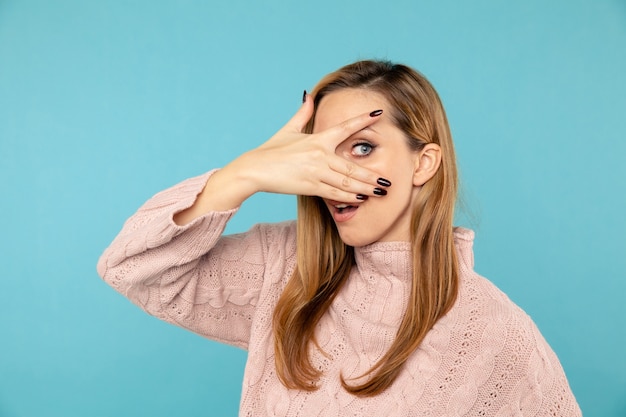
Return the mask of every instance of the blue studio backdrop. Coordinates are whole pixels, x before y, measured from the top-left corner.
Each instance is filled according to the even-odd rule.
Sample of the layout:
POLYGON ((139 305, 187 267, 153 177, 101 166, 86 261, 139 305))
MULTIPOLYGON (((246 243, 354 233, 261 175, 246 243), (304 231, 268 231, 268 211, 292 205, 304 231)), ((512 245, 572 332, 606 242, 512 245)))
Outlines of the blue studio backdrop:
MULTIPOLYGON (((410 0, 374 1, 160 1, 0 0, 0 153, 2 278, 0 282, 0 416, 236 416, 246 352, 209 341, 146 315, 100 280, 95 271, 96 260, 127 219, 149 196, 185 178, 222 166, 239 154, 266 141, 299 107, 302 90, 311 88, 323 75, 358 58, 386 58, 409 64, 424 73, 437 88, 446 107, 456 143, 463 185, 458 224, 476 229, 476 270, 493 281, 532 316, 561 360, 585 416, 626 417, 626 243, 626 157, 626 4, 623 0, 433 1, 410 0)), ((284 220, 295 217, 294 197, 257 194, 231 221, 228 232, 244 231, 256 222, 284 220)))

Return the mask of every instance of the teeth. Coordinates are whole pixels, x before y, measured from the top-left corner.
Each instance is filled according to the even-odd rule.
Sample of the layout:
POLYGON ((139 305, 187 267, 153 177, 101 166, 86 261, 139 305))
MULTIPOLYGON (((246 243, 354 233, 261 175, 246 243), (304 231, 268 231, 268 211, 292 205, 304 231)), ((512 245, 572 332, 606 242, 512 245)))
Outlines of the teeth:
POLYGON ((350 206, 347 204, 339 204, 334 206, 338 209, 344 209, 350 206))

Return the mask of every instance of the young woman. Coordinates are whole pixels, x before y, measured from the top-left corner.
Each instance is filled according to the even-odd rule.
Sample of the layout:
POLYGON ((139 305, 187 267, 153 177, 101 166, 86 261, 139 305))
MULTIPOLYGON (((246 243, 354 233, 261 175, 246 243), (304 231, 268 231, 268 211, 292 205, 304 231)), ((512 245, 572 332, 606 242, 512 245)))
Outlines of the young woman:
POLYGON ((581 414, 559 362, 529 317, 486 279, 473 272, 472 231, 452 226, 457 179, 454 149, 445 113, 437 94, 425 77, 408 67, 387 62, 361 61, 344 67, 322 79, 293 118, 265 144, 242 155, 223 168, 186 181, 154 196, 132 216, 99 261, 98 272, 109 284, 151 314, 212 339, 249 350, 243 386, 240 415, 263 416, 460 416, 576 416, 581 414), (245 234, 221 236, 227 222, 247 198, 259 191, 298 195, 298 220, 277 224, 258 224, 245 234))

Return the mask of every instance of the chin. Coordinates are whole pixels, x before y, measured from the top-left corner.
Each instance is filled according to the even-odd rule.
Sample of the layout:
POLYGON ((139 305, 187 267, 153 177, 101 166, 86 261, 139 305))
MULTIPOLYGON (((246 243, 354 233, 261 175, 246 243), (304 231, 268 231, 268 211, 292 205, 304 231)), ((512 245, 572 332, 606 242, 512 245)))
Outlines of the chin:
POLYGON ((339 234, 341 239, 346 245, 354 247, 360 247, 369 245, 376 242, 376 239, 372 237, 360 236, 348 235, 340 231, 339 234))

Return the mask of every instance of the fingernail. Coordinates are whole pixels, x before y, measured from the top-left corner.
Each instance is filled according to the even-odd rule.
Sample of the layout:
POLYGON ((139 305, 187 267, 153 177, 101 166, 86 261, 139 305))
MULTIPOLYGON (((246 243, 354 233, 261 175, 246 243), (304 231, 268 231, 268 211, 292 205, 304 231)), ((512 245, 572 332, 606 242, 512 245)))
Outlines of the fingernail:
POLYGON ((391 182, 388 180, 383 178, 379 178, 377 181, 378 184, 382 186, 387 187, 391 186, 391 182))
POLYGON ((370 116, 371 117, 375 117, 381 115, 383 112, 384 111, 380 109, 378 110, 373 111, 369 114, 370 116))
POLYGON ((366 195, 361 194, 357 194, 356 197, 359 200, 363 200, 363 201, 368 199, 368 196, 366 195))
POLYGON ((302 99, 302 103, 305 103, 306 101, 307 93, 306 88, 303 93, 302 99))
POLYGON ((373 193, 376 195, 383 196, 387 194, 387 190, 379 188, 374 188, 373 193))

